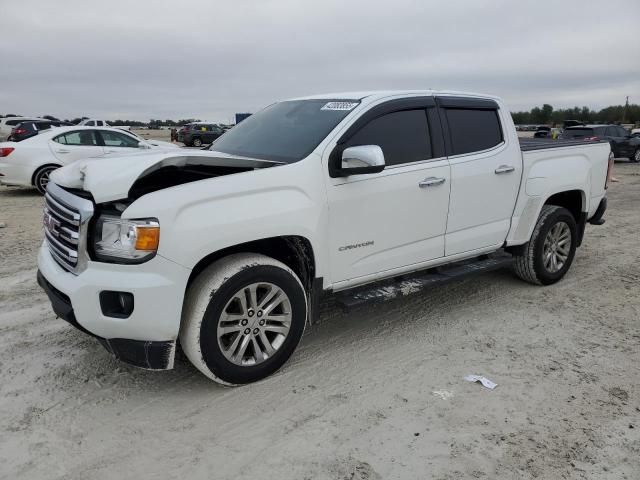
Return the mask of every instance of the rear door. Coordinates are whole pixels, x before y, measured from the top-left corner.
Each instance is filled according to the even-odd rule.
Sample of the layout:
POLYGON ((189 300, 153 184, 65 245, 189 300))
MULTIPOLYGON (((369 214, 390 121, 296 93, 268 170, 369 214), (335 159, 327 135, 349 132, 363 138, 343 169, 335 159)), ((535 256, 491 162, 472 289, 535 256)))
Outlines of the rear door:
POLYGON ((451 168, 451 193, 445 241, 445 254, 449 256, 485 248, 500 246, 506 238, 509 229, 522 174, 522 157, 518 142, 511 141, 505 130, 506 125, 512 128, 508 112, 502 112, 494 100, 454 97, 438 97, 449 161, 451 168))
POLYGON ((370 279, 372 275, 385 276, 393 270, 444 256, 444 237, 449 199, 450 179, 449 165, 445 157, 440 125, 432 96, 423 98, 393 100, 374 107, 363 115, 341 138, 326 163, 340 162, 342 149, 359 145, 379 145, 385 156, 386 168, 380 173, 334 178, 328 178, 327 188, 329 212, 329 236, 331 271, 334 283, 342 283, 346 286, 370 279))
POLYGON ((56 158, 63 164, 69 163, 80 159, 96 157, 104 155, 104 150, 101 145, 95 130, 88 130, 83 129, 66 132, 53 137, 49 142, 50 148, 56 158))

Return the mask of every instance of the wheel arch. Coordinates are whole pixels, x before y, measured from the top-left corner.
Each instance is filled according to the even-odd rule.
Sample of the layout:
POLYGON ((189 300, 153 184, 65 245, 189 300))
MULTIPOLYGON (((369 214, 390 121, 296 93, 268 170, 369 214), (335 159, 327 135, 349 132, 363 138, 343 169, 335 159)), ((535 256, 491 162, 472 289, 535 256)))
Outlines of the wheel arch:
POLYGON ((568 190, 557 192, 549 196, 545 201, 543 205, 553 205, 563 207, 570 211, 576 220, 578 222, 582 213, 586 213, 588 209, 586 202, 586 194, 583 190, 577 189, 568 190))
POLYGON ((35 186, 35 179, 38 173, 45 168, 51 167, 60 168, 62 167, 62 165, 54 163, 48 163, 41 165, 34 169, 34 172, 32 173, 31 180, 31 185, 35 186))
POLYGON ((577 227, 577 247, 581 246, 585 231, 588 214, 588 209, 586 193, 582 190, 578 189, 572 189, 555 193, 547 198, 543 205, 552 205, 562 207, 568 210, 575 219, 577 227))
POLYGON ((209 254, 198 261, 192 270, 188 280, 186 288, 188 289, 195 278, 205 269, 214 262, 229 255, 237 253, 259 253, 275 259, 283 263, 293 270, 299 278, 305 288, 308 292, 313 288, 316 275, 316 259, 311 241, 304 237, 295 235, 271 237, 247 242, 227 247, 209 254))

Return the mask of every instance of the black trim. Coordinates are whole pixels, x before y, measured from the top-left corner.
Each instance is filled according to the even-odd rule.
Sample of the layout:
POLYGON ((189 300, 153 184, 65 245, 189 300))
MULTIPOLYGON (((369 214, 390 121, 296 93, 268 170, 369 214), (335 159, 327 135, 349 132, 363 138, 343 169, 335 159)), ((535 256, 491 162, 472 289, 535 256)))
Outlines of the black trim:
MULTIPOLYGON (((458 155, 454 151, 446 110, 451 109, 489 110, 494 111, 499 125, 501 137, 501 142, 485 150, 491 149, 496 147, 505 141, 505 136, 504 127, 498 114, 499 108, 498 103, 492 100, 476 98, 452 97, 435 97, 436 104, 438 105, 438 111, 442 127, 442 134, 445 146, 446 156, 451 156, 458 155)), ((466 155, 476 153, 484 150, 470 151, 459 155, 466 155)))
POLYGON ((590 145, 589 144, 605 143, 607 141, 599 140, 579 140, 563 139, 537 138, 519 138, 519 142, 521 151, 531 151, 555 148, 590 145))
POLYGON ((579 217, 580 218, 576 219, 577 223, 577 238, 576 247, 580 247, 582 243, 586 226, 587 218, 587 212, 581 212, 579 217))
POLYGON ((440 108, 457 108, 464 109, 487 110, 499 110, 498 102, 490 99, 460 97, 436 96, 436 102, 440 108))
POLYGON ((175 341, 146 341, 116 338, 112 339, 106 339, 98 337, 98 339, 105 349, 114 355, 116 359, 137 367, 154 370, 164 370, 172 368, 175 345, 175 341))
POLYGON ((320 305, 322 298, 324 294, 323 287, 323 277, 313 279, 311 287, 309 294, 309 323, 313 325, 319 322, 320 312, 320 305))
POLYGON ((589 220, 590 225, 601 225, 605 223, 605 220, 602 218, 607 208, 607 199, 605 196, 600 202, 598 207, 596 211, 593 216, 589 220))
MULTIPOLYGON (((341 157, 344 148, 344 144, 358 131, 371 121, 386 114, 409 110, 425 110, 431 108, 435 108, 436 104, 434 98, 429 95, 424 97, 416 97, 397 99, 389 101, 373 107, 362 114, 347 130, 339 139, 329 158, 329 174, 331 178, 341 177, 340 171, 341 157)), ((427 119, 430 127, 431 127, 429 116, 427 119)), ((433 158, 438 158, 434 155, 433 158)))
POLYGON ((441 116, 439 110, 435 107, 431 107, 426 109, 431 140, 432 156, 434 159, 438 158, 442 158, 447 156, 441 116))
POLYGON ((68 296, 58 290, 38 271, 37 276, 37 281, 49 298, 55 314, 72 325, 79 330, 99 340, 106 350, 122 361, 131 365, 152 370, 164 370, 172 368, 176 341, 151 341, 124 339, 119 338, 107 339, 98 336, 90 332, 77 322, 71 302, 68 296))

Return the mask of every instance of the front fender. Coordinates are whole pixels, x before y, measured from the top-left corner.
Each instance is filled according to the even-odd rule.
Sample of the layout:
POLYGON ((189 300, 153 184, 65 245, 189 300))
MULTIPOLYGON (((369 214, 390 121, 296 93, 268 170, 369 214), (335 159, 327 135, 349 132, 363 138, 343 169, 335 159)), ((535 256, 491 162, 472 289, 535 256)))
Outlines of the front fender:
POLYGON ((322 257, 324 250, 316 247, 320 242, 327 220, 325 193, 320 182, 311 182, 307 166, 300 162, 293 164, 256 170, 204 180, 169 188, 148 194, 135 201, 122 215, 127 218, 155 217, 160 221, 161 231, 158 254, 188 268, 192 268, 204 257, 225 248, 260 239, 286 235, 294 235, 307 238, 316 252, 316 274, 322 276, 322 267, 325 263, 322 257))

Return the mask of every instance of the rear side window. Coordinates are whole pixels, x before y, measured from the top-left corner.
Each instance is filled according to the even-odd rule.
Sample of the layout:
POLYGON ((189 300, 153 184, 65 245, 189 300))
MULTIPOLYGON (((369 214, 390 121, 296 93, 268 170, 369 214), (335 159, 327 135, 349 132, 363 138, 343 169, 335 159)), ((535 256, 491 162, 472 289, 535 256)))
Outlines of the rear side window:
POLYGON ((589 137, 594 135, 593 129, 589 128, 573 128, 569 129, 564 129, 563 136, 567 138, 580 138, 589 137))
POLYGON ((448 121, 449 131, 452 148, 452 155, 457 155, 480 151, 489 149, 498 145, 503 141, 503 137, 497 110, 489 110, 454 108, 446 108, 445 113, 448 121))
POLYGON ((357 132, 345 143, 345 147, 365 145, 378 145, 383 149, 386 165, 398 165, 432 158, 432 154, 426 112, 421 110, 409 110, 390 113, 374 119, 357 132))
POLYGON ((52 139, 56 142, 67 145, 80 146, 97 146, 97 142, 95 132, 92 130, 85 130, 79 131, 68 132, 57 136, 52 139))

